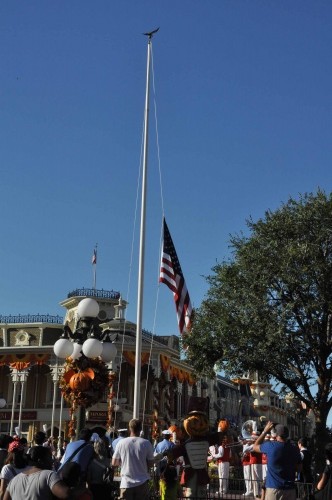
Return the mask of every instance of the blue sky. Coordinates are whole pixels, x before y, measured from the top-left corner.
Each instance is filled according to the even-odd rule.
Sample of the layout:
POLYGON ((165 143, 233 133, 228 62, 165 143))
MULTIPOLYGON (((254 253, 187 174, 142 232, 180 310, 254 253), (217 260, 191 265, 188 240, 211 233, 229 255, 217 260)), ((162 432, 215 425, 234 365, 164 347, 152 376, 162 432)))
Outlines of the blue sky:
MULTIPOLYGON (((330 192, 332 183, 331 96, 332 3, 328 1, 284 0, 182 0, 98 1, 2 0, 0 7, 0 161, 1 177, 0 314, 64 314, 59 304, 73 288, 93 286, 91 258, 94 246, 98 241, 97 288, 119 290, 129 302, 127 318, 136 321, 138 242, 134 219, 144 106, 147 40, 141 33, 161 26, 153 42, 153 54, 163 195, 165 214, 178 254, 194 306, 199 306, 207 290, 205 279, 215 262, 229 256, 229 235, 245 229, 245 220, 251 215, 255 220, 299 193, 316 191, 318 187, 330 192), (130 267, 133 231, 135 235, 133 263, 130 267)), ((145 289, 143 325, 148 329, 161 334, 178 333, 172 294, 165 285, 160 285, 158 308, 156 304, 162 215, 153 102, 151 104, 145 289)))

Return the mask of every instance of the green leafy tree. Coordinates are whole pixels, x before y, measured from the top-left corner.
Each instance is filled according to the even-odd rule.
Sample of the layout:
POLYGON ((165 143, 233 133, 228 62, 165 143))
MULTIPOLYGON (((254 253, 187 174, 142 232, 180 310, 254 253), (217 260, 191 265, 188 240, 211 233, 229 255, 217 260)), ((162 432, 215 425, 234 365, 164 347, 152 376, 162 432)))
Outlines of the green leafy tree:
POLYGON ((300 195, 299 200, 291 199, 275 211, 267 211, 264 217, 256 222, 248 219, 249 236, 241 234, 231 237, 232 258, 228 261, 218 264, 211 270, 215 273, 207 278, 210 288, 200 308, 195 311, 192 333, 186 337, 188 359, 198 373, 211 374, 215 363, 230 375, 238 375, 257 369, 263 377, 276 380, 314 411, 316 419, 316 453, 323 450, 328 438, 326 427, 327 418, 332 405, 331 391, 332 317, 332 196, 320 190, 315 194, 300 195))

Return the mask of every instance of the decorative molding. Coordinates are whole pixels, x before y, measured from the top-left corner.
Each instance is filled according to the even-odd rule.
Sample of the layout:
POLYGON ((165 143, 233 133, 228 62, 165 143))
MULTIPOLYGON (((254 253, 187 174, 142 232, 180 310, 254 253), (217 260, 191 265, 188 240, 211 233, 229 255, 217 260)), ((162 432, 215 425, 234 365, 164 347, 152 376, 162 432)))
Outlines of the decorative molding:
POLYGON ((30 344, 30 334, 24 330, 20 329, 14 336, 15 338, 15 346, 29 346, 30 344))

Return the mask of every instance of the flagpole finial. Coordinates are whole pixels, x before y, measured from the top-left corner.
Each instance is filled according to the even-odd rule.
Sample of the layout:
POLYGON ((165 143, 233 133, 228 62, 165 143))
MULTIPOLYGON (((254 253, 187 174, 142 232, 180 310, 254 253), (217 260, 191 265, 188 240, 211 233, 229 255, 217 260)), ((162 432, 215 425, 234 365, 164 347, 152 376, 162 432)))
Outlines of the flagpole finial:
POLYGON ((158 26, 158 28, 150 32, 143 33, 143 35, 148 36, 149 40, 151 40, 154 34, 156 34, 159 30, 160 29, 158 26))

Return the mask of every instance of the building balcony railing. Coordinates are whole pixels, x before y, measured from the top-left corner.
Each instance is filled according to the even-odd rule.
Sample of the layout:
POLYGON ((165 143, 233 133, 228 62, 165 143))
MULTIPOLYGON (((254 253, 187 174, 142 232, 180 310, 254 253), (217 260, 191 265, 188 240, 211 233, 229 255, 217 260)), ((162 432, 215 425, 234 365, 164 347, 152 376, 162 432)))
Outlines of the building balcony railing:
POLYGON ((19 315, 0 315, 0 323, 14 324, 23 323, 47 323, 54 324, 63 325, 63 317, 58 315, 54 316, 48 314, 42 315, 38 314, 34 315, 29 314, 25 315, 19 315))
POLYGON ((120 292, 115 291, 113 290, 109 291, 101 289, 102 290, 98 290, 90 288, 86 288, 82 287, 84 288, 78 288, 68 293, 67 298, 75 297, 89 297, 100 298, 115 299, 119 299, 120 297, 120 292))

